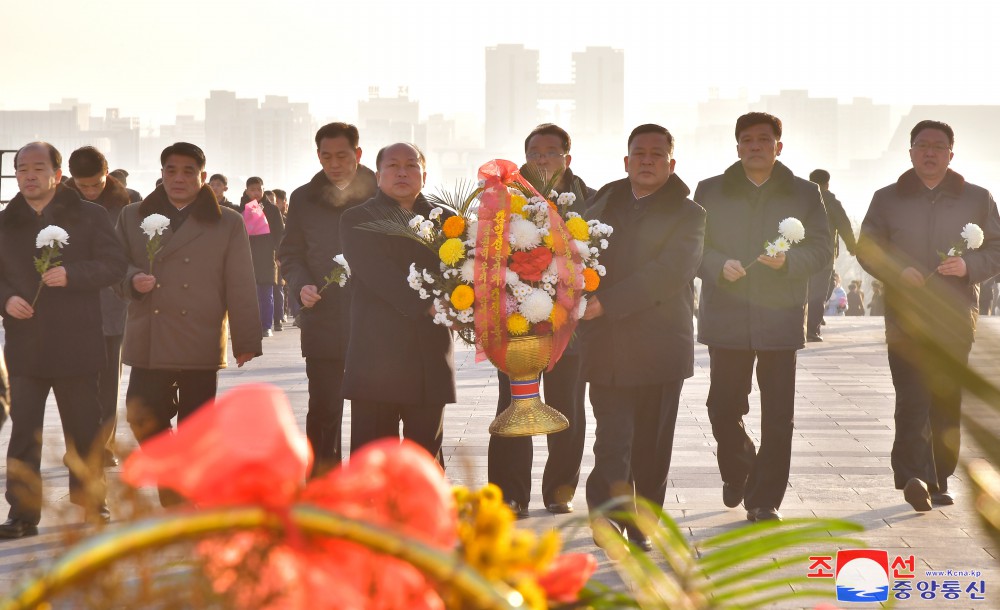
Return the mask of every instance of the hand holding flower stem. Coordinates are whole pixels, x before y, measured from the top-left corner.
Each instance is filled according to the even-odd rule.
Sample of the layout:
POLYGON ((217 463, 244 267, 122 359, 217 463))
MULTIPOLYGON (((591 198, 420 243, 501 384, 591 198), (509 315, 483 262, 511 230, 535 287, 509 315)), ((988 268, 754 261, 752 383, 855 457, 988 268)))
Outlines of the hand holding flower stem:
POLYGON ((322 293, 327 288, 335 282, 341 287, 345 286, 347 281, 351 276, 350 268, 343 254, 339 254, 333 258, 335 265, 328 275, 324 277, 324 285, 319 289, 318 293, 322 293))
MULTIPOLYGON (((42 278, 30 306, 34 308, 42 289, 46 284, 46 274, 51 268, 61 266, 59 259, 61 252, 60 248, 68 244, 69 234, 63 229, 55 225, 49 225, 40 231, 36 239, 36 248, 42 249, 41 256, 33 258, 36 270, 42 278)), ((63 273, 62 281, 52 285, 65 285, 65 278, 63 273)))
POLYGON ((748 269, 756 263, 760 262, 773 269, 780 269, 785 263, 785 254, 793 245, 805 238, 805 229, 801 222, 793 216, 780 221, 778 228, 779 235, 775 240, 765 243, 765 254, 744 266, 744 270, 748 269))
POLYGON ((146 250, 149 263, 149 275, 152 275, 153 269, 153 263, 156 255, 162 248, 161 243, 163 234, 170 225, 169 219, 161 214, 152 214, 144 218, 140 224, 140 228, 146 235, 148 239, 146 246, 146 250))

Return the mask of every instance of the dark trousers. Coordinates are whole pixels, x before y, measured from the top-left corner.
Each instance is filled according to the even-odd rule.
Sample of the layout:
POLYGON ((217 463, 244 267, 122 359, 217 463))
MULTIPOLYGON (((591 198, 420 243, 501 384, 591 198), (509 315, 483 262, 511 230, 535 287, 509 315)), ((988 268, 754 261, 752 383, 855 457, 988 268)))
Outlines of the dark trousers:
POLYGON ((285 305, 283 289, 283 286, 279 285, 272 286, 273 294, 273 321, 276 327, 284 321, 285 305))
MULTIPOLYGON (((580 376, 581 357, 577 354, 564 355, 550 371, 543 373, 543 401, 567 417, 570 426, 566 430, 546 436, 548 454, 542 478, 542 497, 545 505, 572 500, 579 482, 586 430, 585 407, 585 383, 580 376)), ((530 498, 533 437, 506 437, 490 435, 488 451, 488 480, 501 488, 505 500, 515 500, 523 506, 527 506, 530 498)), ((499 372, 499 386, 498 415, 511 404, 510 379, 505 373, 499 372)))
POLYGON ((120 382, 122 370, 122 349, 123 335, 104 336, 107 356, 107 365, 99 372, 99 387, 98 392, 101 409, 101 432, 104 436, 105 453, 113 456, 115 448, 115 437, 117 426, 117 417, 118 399, 120 391, 120 382))
MULTIPOLYGON (((889 364, 896 395, 894 416, 895 434, 891 455, 895 487, 902 490, 909 478, 918 478, 925 482, 932 493, 948 490, 947 478, 954 474, 958 463, 960 446, 961 386, 946 370, 928 364, 931 360, 920 356, 920 349, 911 343, 891 343, 888 348, 889 364)), ((964 365, 968 363, 968 349, 955 349, 955 354, 964 365)))
POLYGON ((635 387, 616 387, 590 383, 590 399, 596 421, 596 436, 594 446, 595 463, 586 483, 586 493, 588 508, 593 511, 611 499, 622 495, 642 497, 657 506, 662 506, 665 499, 675 426, 683 380, 660 385, 635 387))
POLYGON ((270 284, 262 285, 256 284, 260 319, 262 329, 267 330, 271 329, 274 321, 274 286, 270 284))
POLYGON ((171 419, 176 416, 179 423, 216 396, 218 371, 214 370, 158 370, 132 367, 126 396, 127 419, 137 441, 141 444, 157 434, 171 430, 171 419))
POLYGON ((833 263, 817 272, 810 278, 808 286, 807 323, 806 329, 808 334, 812 336, 820 336, 825 304, 829 297, 830 283, 833 271, 833 263))
POLYGON ((399 438, 399 424, 403 424, 403 438, 411 440, 423 447, 438 460, 439 464, 444 468, 442 448, 443 438, 443 423, 444 405, 406 405, 357 400, 351 400, 351 450, 352 454, 368 443, 386 437, 399 438))
POLYGON ((306 423, 306 433, 314 454, 313 476, 321 475, 340 463, 342 459, 342 423, 344 407, 344 400, 342 396, 342 385, 344 374, 344 360, 305 357, 309 396, 306 423))
POLYGON ((746 481, 744 504, 746 508, 779 508, 786 490, 789 476, 793 429, 796 361, 796 352, 792 350, 768 351, 736 350, 710 348, 711 373, 707 407, 717 447, 717 458, 723 482, 738 486, 746 481), (743 418, 749 411, 749 400, 755 361, 761 404, 761 445, 758 451, 745 429, 743 418))
POLYGON ((11 406, 11 436, 8 450, 6 499, 10 505, 9 517, 37 524, 40 519, 42 492, 40 471, 45 404, 50 390, 54 392, 67 448, 70 500, 77 505, 95 506, 105 501, 105 481, 102 464, 103 454, 92 455, 92 450, 101 440, 98 435, 101 417, 97 374, 79 376, 45 378, 18 376, 10 376, 11 406), (89 467, 89 475, 97 485, 86 491, 76 458, 84 459, 89 467))

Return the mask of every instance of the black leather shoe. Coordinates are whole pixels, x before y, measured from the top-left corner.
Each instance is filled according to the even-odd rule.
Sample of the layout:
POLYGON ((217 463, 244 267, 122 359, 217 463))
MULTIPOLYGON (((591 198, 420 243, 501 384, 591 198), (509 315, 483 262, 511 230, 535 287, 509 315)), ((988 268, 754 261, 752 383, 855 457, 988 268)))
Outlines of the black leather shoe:
POLYGON ((747 517, 751 522, 774 521, 781 521, 782 517, 777 508, 758 508, 749 510, 747 517))
POLYGON ((935 493, 931 494, 931 501, 933 505, 945 506, 955 505, 955 500, 954 496, 951 492, 945 491, 935 493))
POLYGON ((808 335, 807 338, 807 342, 822 342, 825 340, 819 335, 808 335))
POLYGON ((282 323, 278 322, 275 322, 273 328, 274 332, 281 332, 283 331, 283 327, 282 323))
POLYGON ((88 509, 85 514, 84 522, 96 525, 99 524, 107 524, 111 522, 111 513, 107 504, 103 503, 95 510, 88 509))
POLYGON ((38 535, 38 525, 26 521, 14 518, 10 518, 0 525, 0 539, 16 539, 38 535))
POLYGON ((904 498, 913 508, 916 512, 926 512, 932 509, 931 502, 931 498, 926 484, 918 478, 915 477, 908 480, 903 490, 904 494, 904 498))
POLYGON ((529 517, 527 505, 523 505, 519 502, 515 500, 506 500, 505 503, 510 509, 514 514, 517 519, 523 519, 529 517))
POLYGON ((262 333, 264 337, 272 337, 273 333, 272 329, 263 329, 262 333))
POLYGON ((110 451, 104 451, 103 464, 104 468, 111 468, 118 467, 120 463, 117 457, 110 451))
POLYGON ((732 508, 736 507, 743 501, 745 490, 745 486, 738 486, 728 483, 724 483, 723 488, 723 501, 726 507, 732 508))
POLYGON ((614 521, 605 517, 598 517, 591 520, 591 528, 594 533, 593 538, 594 543, 599 547, 608 550, 609 546, 616 544, 621 544, 623 553, 626 549, 624 548, 625 536, 620 525, 614 521), (612 535, 606 538, 597 536, 598 529, 608 531, 612 535))
POLYGON ((645 536, 638 532, 630 532, 628 534, 628 539, 630 543, 644 552, 651 552, 653 549, 653 544, 651 538, 647 536, 645 536))
POLYGON ((546 509, 549 512, 553 514, 565 514, 572 513, 574 509, 572 502, 556 502, 547 504, 546 509))

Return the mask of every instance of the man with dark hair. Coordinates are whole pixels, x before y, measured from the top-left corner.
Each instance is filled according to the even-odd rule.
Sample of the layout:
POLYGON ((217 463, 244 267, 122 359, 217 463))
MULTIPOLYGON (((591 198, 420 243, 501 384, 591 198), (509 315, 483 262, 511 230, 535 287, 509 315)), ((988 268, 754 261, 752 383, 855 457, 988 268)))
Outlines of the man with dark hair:
POLYGON ((817 169, 809 174, 809 180, 819 186, 826 210, 834 249, 834 256, 827 265, 811 277, 809 282, 806 331, 807 342, 822 342, 821 329, 823 321, 824 303, 830 296, 830 284, 835 260, 839 254, 840 239, 843 239, 849 254, 854 256, 856 248, 856 242, 851 222, 842 205, 833 193, 829 191, 830 175, 826 170, 817 169))
MULTIPOLYGON (((140 445, 156 434, 170 430, 174 415, 180 422, 216 395, 218 370, 226 367, 227 325, 230 332, 235 359, 240 367, 261 353, 261 334, 249 240, 239 213, 220 206, 205 180, 205 156, 199 147, 188 143, 177 143, 166 148, 161 156, 163 183, 143 201, 124 208, 116 228, 131 263, 122 288, 130 299, 122 360, 132 367, 126 397, 128 420, 140 445), (152 263, 147 256, 147 236, 139 225, 153 213, 170 219, 152 263)), ((161 503, 171 503, 174 499, 169 493, 161 493, 161 503)))
POLYGON ((949 125, 936 121, 920 121, 911 132, 910 158, 912 166, 893 184, 877 190, 862 224, 857 257, 863 268, 885 284, 885 322, 889 364, 895 391, 895 436, 890 458, 896 487, 915 511, 929 511, 934 505, 949 505, 955 502, 947 481, 957 467, 960 447, 961 387, 956 371, 968 363, 977 320, 978 284, 1000 273, 1000 219, 994 199, 988 190, 968 182, 948 166, 953 158, 954 132, 949 125))
POLYGON ((267 223, 267 233, 256 233, 249 236, 256 281, 260 319, 263 336, 268 337, 273 336, 274 312, 274 292, 278 277, 275 256, 284 232, 284 225, 280 213, 275 205, 264 197, 263 181, 260 177, 254 176, 246 180, 246 199, 240 207, 246 221, 246 205, 255 201, 260 204, 267 223))
MULTIPOLYGON (((15 175, 20 191, 0 214, 0 301, 3 305, 4 349, 10 377, 12 431, 7 456, 7 500, 11 508, 6 522, 0 525, 0 538, 20 538, 37 534, 42 502, 41 460, 44 407, 50 391, 55 393, 65 438, 71 502, 84 507, 87 521, 108 522, 111 517, 105 498, 105 477, 101 463, 104 440, 100 435, 101 405, 98 396, 98 377, 106 362, 102 323, 100 290, 121 280, 127 265, 107 213, 99 206, 81 199, 77 192, 60 185, 62 156, 52 145, 36 141, 23 147, 15 154, 15 175), (40 253, 36 243, 41 231, 63 230, 68 236, 58 248, 59 262, 40 275, 33 261, 40 253)), ((52 236, 50 244, 57 244, 58 237, 52 236)))
MULTIPOLYGON (((572 500, 579 481, 585 434, 585 384, 580 374, 580 356, 577 342, 573 340, 552 370, 543 373, 544 401, 567 417, 570 426, 566 430, 545 436, 549 453, 542 479, 543 503, 548 511, 555 514, 573 512, 572 500)), ((570 135, 557 125, 549 123, 537 126, 525 140, 526 163, 520 171, 539 191, 558 176, 552 188, 559 193, 572 192, 576 197, 574 207, 581 215, 586 209, 586 201, 596 193, 571 171, 570 135)), ((518 517, 527 517, 531 486, 532 438, 491 435, 488 450, 488 479, 502 490, 505 502, 518 517)), ((498 414, 507 408, 511 402, 510 379, 504 372, 498 372, 499 387, 498 414)))
POLYGON ((127 178, 129 174, 125 169, 116 169, 108 173, 109 175, 115 178, 126 190, 129 195, 130 203, 138 202, 142 200, 141 194, 135 190, 127 187, 127 178))
MULTIPOLYGON (((115 453, 115 435, 117 427, 118 400, 120 388, 122 345, 126 319, 127 303, 109 286, 101 289, 100 298, 107 362, 99 377, 99 393, 101 405, 102 431, 106 436, 103 460, 106 466, 116 466, 118 462, 115 453)), ((107 162, 103 154, 94 147, 88 146, 76 150, 70 155, 68 165, 72 177, 65 185, 75 190, 85 199, 98 204, 104 208, 113 227, 116 223, 121 212, 130 202, 129 194, 117 179, 107 173, 107 162)))
MULTIPOLYGON (((591 384, 590 397, 597 425, 594 447, 595 464, 586 484, 588 508, 594 511, 618 495, 638 496, 661 508, 665 498, 674 432, 683 380, 693 375, 693 282, 702 254, 706 212, 688 197, 690 190, 674 172, 673 137, 662 125, 646 124, 635 128, 629 136, 625 167, 628 177, 605 185, 596 195, 587 216, 615 227, 601 260, 608 272, 595 294, 588 298, 583 320, 591 320, 582 335, 583 378, 591 384)), ((629 538, 641 548, 650 551, 653 543, 633 524, 625 524, 629 538)), ((620 533, 622 525, 612 521, 601 521, 620 533)), ((598 544, 604 543, 596 529, 598 544)))
POLYGON ((342 437, 344 361, 348 340, 350 297, 350 283, 343 288, 335 284, 326 285, 325 279, 335 267, 334 257, 343 253, 340 228, 345 211, 366 201, 375 195, 377 188, 374 172, 359 163, 362 155, 356 127, 343 123, 330 123, 317 131, 317 156, 322 168, 308 183, 293 190, 288 207, 286 231, 278 252, 281 272, 287 284, 292 306, 302 306, 297 317, 300 330, 301 351, 305 359, 309 394, 306 431, 315 456, 312 477, 321 474, 340 463, 342 456, 342 437))
POLYGON ((739 117, 735 132, 739 159, 721 175, 700 182, 694 197, 707 211, 704 256, 699 272, 702 282, 697 340, 709 347, 711 370, 707 407, 717 447, 717 458, 723 483, 723 503, 734 508, 743 500, 749 521, 780 520, 779 508, 788 483, 793 429, 796 351, 805 347, 804 322, 809 278, 830 262, 833 252, 826 212, 817 186, 792 174, 777 158, 782 151, 780 119, 767 113, 753 112, 739 117), (785 252, 762 254, 764 243, 777 239, 779 223, 789 218, 798 220, 804 228, 804 238, 785 252), (759 452, 745 430, 743 416, 747 414, 755 362, 761 402, 761 444, 759 452))
POLYGON ((415 145, 398 143, 380 150, 376 158, 378 190, 374 197, 344 213, 340 230, 344 253, 351 270, 350 336, 346 355, 343 396, 352 402, 351 453, 367 443, 383 437, 399 438, 399 423, 403 422, 403 436, 421 445, 444 467, 442 450, 444 405, 457 400, 451 331, 433 322, 433 306, 405 284, 412 263, 418 268, 436 268, 440 264, 437 255, 412 239, 365 230, 359 225, 383 217, 394 209, 429 217, 432 208, 421 193, 426 177, 424 155, 415 145))
POLYGON ((216 173, 211 176, 208 183, 216 198, 220 206, 228 207, 236 211, 240 211, 240 206, 228 200, 224 195, 228 189, 228 179, 224 174, 216 173))

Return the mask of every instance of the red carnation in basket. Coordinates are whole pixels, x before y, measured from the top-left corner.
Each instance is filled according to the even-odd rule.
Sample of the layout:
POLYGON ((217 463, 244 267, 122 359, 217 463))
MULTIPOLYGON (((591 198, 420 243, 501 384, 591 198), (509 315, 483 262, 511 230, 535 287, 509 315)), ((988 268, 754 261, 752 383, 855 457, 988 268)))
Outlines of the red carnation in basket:
POLYGON ((551 263, 553 255, 551 250, 543 246, 540 246, 528 251, 519 251, 511 254, 509 268, 515 272, 522 280, 529 281, 540 281, 542 275, 551 263))

